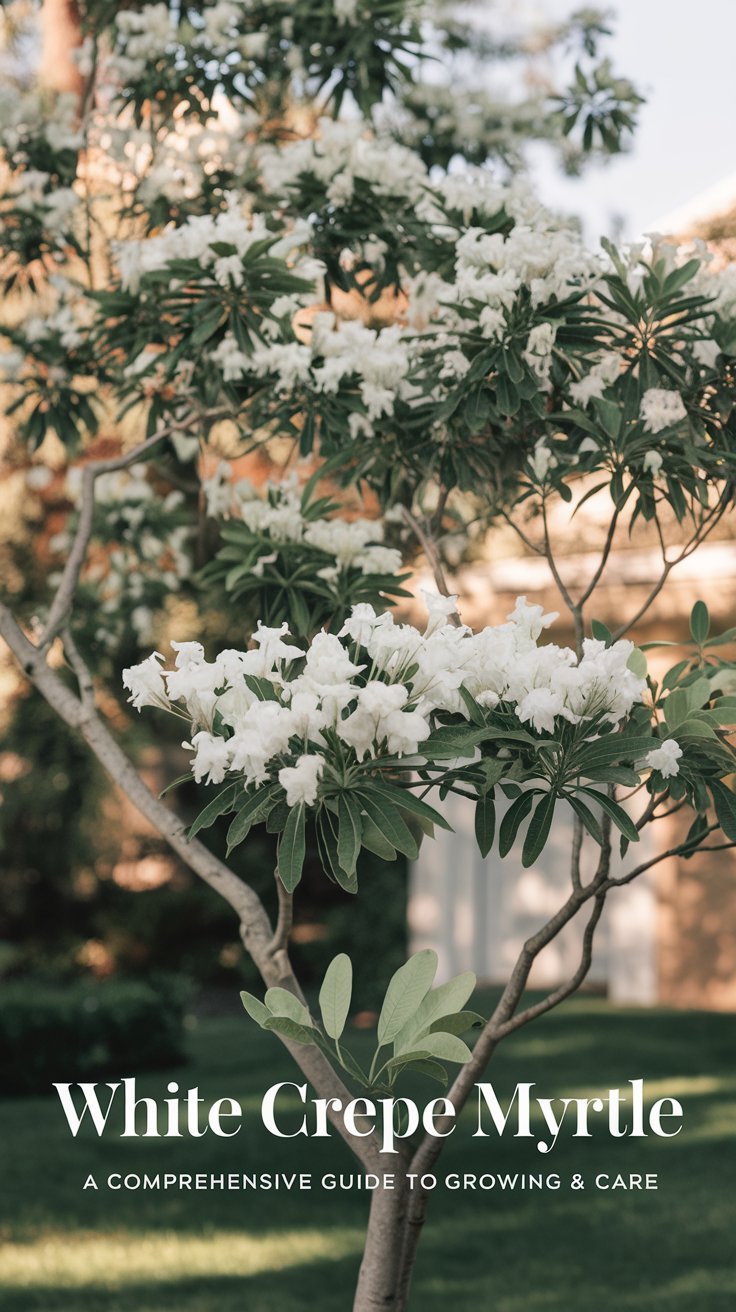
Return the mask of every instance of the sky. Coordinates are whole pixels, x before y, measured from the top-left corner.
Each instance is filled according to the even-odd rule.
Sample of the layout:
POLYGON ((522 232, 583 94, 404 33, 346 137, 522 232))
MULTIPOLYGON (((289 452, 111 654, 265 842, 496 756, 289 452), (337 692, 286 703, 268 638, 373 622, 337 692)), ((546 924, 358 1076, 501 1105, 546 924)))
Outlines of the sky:
MULTIPOLYGON (((736 0, 611 0, 615 33, 605 44, 617 71, 630 78, 647 98, 630 153, 603 167, 588 167, 580 180, 564 179, 549 158, 536 158, 532 173, 545 202, 582 215, 588 236, 612 235, 616 215, 621 217, 624 237, 631 239, 658 228, 658 221, 724 179, 732 179, 731 193, 736 199, 736 0)), ((576 0, 544 0, 538 7, 556 17, 579 7, 576 0)))

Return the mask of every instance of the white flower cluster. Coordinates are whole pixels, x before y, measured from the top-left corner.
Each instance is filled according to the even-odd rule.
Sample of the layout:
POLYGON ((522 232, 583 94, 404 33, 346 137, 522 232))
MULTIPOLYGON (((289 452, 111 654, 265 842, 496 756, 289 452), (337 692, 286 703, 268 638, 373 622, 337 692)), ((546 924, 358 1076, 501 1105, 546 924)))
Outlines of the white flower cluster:
POLYGON ((180 16, 165 3, 147 4, 139 11, 122 9, 116 16, 115 50, 109 62, 110 71, 123 84, 136 82, 144 76, 148 66, 164 58, 177 55, 180 63, 190 50, 193 56, 232 65, 233 57, 239 55, 241 68, 264 54, 268 38, 267 31, 243 33, 242 28, 247 6, 227 0, 219 0, 202 12, 196 25, 191 24, 186 13, 180 16))
MULTIPOLYGON (((239 198, 231 193, 226 208, 220 213, 190 216, 180 227, 170 227, 159 235, 145 239, 113 243, 123 289, 136 292, 145 274, 165 269, 172 260, 195 260, 211 277, 213 281, 224 287, 240 287, 247 277, 241 261, 252 246, 271 236, 261 215, 248 214, 239 198), (212 248, 220 245, 233 246, 236 254, 224 256, 212 248)), ((293 255, 295 249, 303 245, 309 226, 300 224, 270 247, 269 255, 276 258, 289 259, 292 273, 313 281, 320 275, 321 268, 316 261, 293 255)), ((305 298, 283 297, 282 313, 286 314, 305 302, 305 298)))
POLYGON ((678 423, 687 417, 687 411, 679 393, 667 388, 653 388, 646 391, 642 397, 640 415, 644 423, 644 430, 655 434, 678 423))
POLYGON ((310 176, 325 187, 327 200, 331 206, 344 207, 353 201, 357 182, 367 182, 375 194, 381 196, 398 196, 416 204, 421 202, 428 180, 427 170, 418 155, 389 137, 378 137, 366 132, 364 124, 324 118, 319 121, 316 137, 291 142, 281 148, 265 147, 259 152, 258 161, 262 185, 275 198, 284 199, 300 187, 302 178, 310 176))
POLYGON ((39 93, 32 91, 19 96, 15 88, 2 87, 0 91, 0 144, 17 163, 21 157, 28 158, 29 152, 35 141, 42 138, 54 152, 76 151, 82 146, 82 137, 77 124, 78 105, 75 95, 59 95, 54 98, 52 117, 48 112, 48 104, 39 93))
MULTIPOLYGON (((293 475, 276 484, 267 483, 262 495, 248 479, 232 477, 232 465, 222 460, 211 476, 202 483, 209 516, 240 519, 254 534, 262 535, 275 545, 302 542, 319 550, 334 558, 334 563, 319 570, 317 576, 330 583, 335 582, 343 569, 354 568, 365 574, 398 574, 402 568, 402 557, 398 550, 383 545, 384 526, 381 520, 311 518, 305 515, 297 477, 293 475)), ((255 574, 262 573, 263 566, 276 558, 274 553, 260 558, 254 567, 255 574)))
POLYGON ((209 663, 199 643, 172 644, 177 653, 175 670, 164 670, 159 652, 124 672, 123 681, 137 710, 150 705, 178 711, 191 721, 192 771, 197 781, 222 782, 228 774, 242 778, 245 786, 260 784, 275 775, 293 800, 314 802, 330 734, 359 761, 416 754, 432 731, 437 712, 467 713, 459 689, 466 688, 483 707, 503 705, 539 733, 553 733, 560 720, 580 725, 591 718, 617 724, 642 699, 647 683, 628 668, 633 645, 623 640, 609 647, 589 639, 579 662, 572 651, 538 643, 539 635, 555 619, 521 597, 507 623, 475 633, 449 622, 457 598, 428 597, 429 621, 423 634, 364 603, 354 607, 339 636, 320 632, 305 652, 287 641, 287 628, 257 628, 251 651, 225 651, 209 663), (245 681, 246 674, 269 681, 274 700, 260 700, 245 681))
POLYGON ((277 391, 286 393, 299 384, 306 384, 316 393, 335 394, 345 381, 355 384, 366 413, 354 412, 347 419, 352 437, 371 434, 373 421, 384 415, 392 415, 397 399, 410 399, 416 392, 408 380, 413 334, 398 324, 379 329, 369 328, 359 320, 338 320, 332 312, 324 311, 315 315, 311 323, 311 339, 308 345, 297 342, 284 344, 278 343, 257 347, 249 363, 256 375, 274 377, 277 391))
POLYGON ((56 187, 49 173, 35 169, 27 169, 12 179, 6 194, 16 210, 35 216, 52 235, 62 238, 71 228, 81 200, 72 187, 56 187))

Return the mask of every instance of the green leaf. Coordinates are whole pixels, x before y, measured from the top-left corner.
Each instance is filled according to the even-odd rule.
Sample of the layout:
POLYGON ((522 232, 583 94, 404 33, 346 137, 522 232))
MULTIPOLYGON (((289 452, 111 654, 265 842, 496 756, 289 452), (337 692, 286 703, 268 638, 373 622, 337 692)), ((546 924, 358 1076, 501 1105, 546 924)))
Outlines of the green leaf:
POLYGON ((475 834, 481 856, 485 858, 491 850, 495 834, 495 803, 493 795, 489 794, 478 799, 475 812, 475 834))
POLYGON ((257 823, 264 819, 272 803, 273 797, 276 790, 276 785, 270 785, 265 789, 260 789, 248 797, 245 803, 238 811, 234 819, 230 824, 227 835, 228 853, 246 837, 253 823, 257 823))
POLYGON ((369 816, 365 815, 362 818, 362 846, 384 860, 391 862, 396 860, 397 853, 395 848, 391 845, 369 816))
POLYGON ((540 799, 531 818, 523 846, 522 857, 522 863, 525 868, 532 866, 541 853, 548 839, 554 815, 557 796, 556 791, 552 790, 540 799))
POLYGON ((570 794, 565 794, 566 799, 582 822, 586 830, 598 845, 602 847, 603 841, 603 835, 598 820, 589 808, 580 798, 570 794))
POLYGON ((424 1035, 420 1041, 422 1050, 437 1058, 460 1064, 464 1064, 471 1059, 472 1055, 471 1051, 463 1041, 455 1035, 437 1032, 424 1035))
POLYGON ((645 654, 640 648, 635 647, 632 651, 627 661, 627 667, 636 677, 641 679, 646 678, 648 671, 648 666, 645 654))
POLYGON ((709 648, 736 643, 736 627, 727 630, 713 638, 709 639, 705 645, 709 648))
POLYGON ((273 987, 266 991, 264 1001, 267 1009, 272 1016, 287 1017, 301 1024, 311 1026, 311 1021, 307 1008, 293 993, 280 987, 273 987))
POLYGON ((411 1068, 414 1073, 436 1081, 444 1087, 447 1085, 447 1071, 439 1062, 429 1059, 415 1059, 411 1064, 411 1068))
POLYGON ((349 875, 354 875, 356 868, 357 860, 361 844, 361 827, 360 811, 355 801, 346 795, 341 795, 338 799, 338 813, 337 853, 340 867, 349 875))
POLYGON ((188 831, 187 841, 191 840, 197 832, 212 825, 219 816, 226 813, 232 809, 238 792, 238 784, 231 784, 210 801, 198 815, 188 831))
POLYGON ((179 776, 166 786, 158 795, 160 799, 168 795, 168 793, 174 790, 182 784, 193 779, 193 774, 189 771, 179 776))
POLYGON ((417 1010, 404 1024, 395 1039, 394 1050, 397 1054, 418 1043, 418 1038, 425 1030, 429 1031, 433 1024, 441 1018, 461 1011, 472 994, 477 982, 475 974, 469 971, 455 977, 427 993, 417 1010))
POLYGON ((687 689, 679 688, 669 694, 663 704, 663 716, 668 729, 674 730, 688 717, 690 706, 687 689))
POLYGON ((612 820, 618 829, 632 842, 639 842, 640 834, 631 818, 623 808, 611 798, 595 789, 582 786, 580 791, 585 793, 586 797, 594 801, 612 820))
POLYGON ((436 953, 430 949, 425 949, 414 955, 395 972, 388 986, 379 1018, 377 1034, 379 1046, 392 1042, 409 1019, 416 1011, 430 988, 436 972, 438 961, 436 953))
POLYGON ((637 760, 645 755, 657 744, 655 739, 617 733, 613 733, 587 746, 576 756, 576 763, 568 772, 568 777, 576 775, 585 775, 588 769, 597 769, 608 764, 614 764, 623 759, 637 760))
POLYGON ((401 852, 410 859, 417 859, 418 847, 416 840, 398 811, 394 805, 382 796, 379 801, 373 793, 366 790, 359 793, 364 809, 370 818, 392 847, 401 852))
POLYGON ((485 1022, 483 1017, 478 1013, 468 1010, 464 1010, 440 1018, 432 1024, 430 1033, 442 1032, 461 1036, 471 1030, 480 1028, 485 1022))
POLYGON ((319 1001, 323 1025, 326 1033, 333 1039, 338 1040, 343 1032, 349 1011, 352 993, 353 972, 350 959, 344 952, 333 959, 327 969, 319 995, 319 1001))
POLYGON ((246 991, 241 991, 240 996, 243 1006, 250 1017, 262 1028, 271 1015, 267 1007, 257 998, 246 991))
POLYGON ((520 794, 510 806, 502 820, 499 833, 499 854, 503 858, 508 854, 515 841, 518 830, 531 809, 537 790, 531 789, 520 794))
POLYGON ((306 809, 303 802, 291 809, 278 845, 278 874, 286 890, 292 893, 301 879, 306 849, 306 809))
POLYGON ((607 646, 610 646, 612 639, 612 634, 606 625, 600 621, 594 619, 591 625, 592 637, 597 640, 605 642, 607 646))
POLYGON ((398 809, 407 811, 447 831, 452 832, 452 826, 440 812, 417 797, 408 790, 380 779, 376 779, 371 781, 371 790, 385 797, 395 805, 398 809))
POLYGON ((693 606, 690 617, 690 631, 694 641, 698 646, 702 646, 708 638, 710 630, 710 619, 708 607, 704 601, 698 600, 693 606))
POLYGON ((276 1032, 282 1037, 304 1045, 311 1045, 316 1043, 315 1032, 309 1028, 287 1017, 281 1016, 271 1016, 263 1025, 264 1029, 276 1032))
POLYGON ((719 781, 713 781, 710 786, 713 796, 717 818, 721 828, 726 837, 732 841, 736 841, 736 794, 727 786, 719 781))

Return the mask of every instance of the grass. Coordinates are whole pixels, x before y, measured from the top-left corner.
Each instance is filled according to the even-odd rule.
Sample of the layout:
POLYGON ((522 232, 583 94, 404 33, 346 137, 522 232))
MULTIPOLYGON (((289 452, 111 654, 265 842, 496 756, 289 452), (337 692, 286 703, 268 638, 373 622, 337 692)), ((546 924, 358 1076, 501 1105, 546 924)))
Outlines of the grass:
MULTIPOLYGON (((437 1170, 442 1181, 446 1172, 558 1172, 564 1184, 560 1191, 452 1192, 438 1187, 433 1198, 416 1275, 412 1307, 431 1312, 702 1312, 732 1312, 736 1302, 733 1250, 736 1210, 733 1176, 736 1088, 733 1017, 712 1014, 624 1011, 584 997, 513 1038, 498 1054, 489 1073, 501 1099, 520 1080, 537 1082, 540 1095, 592 1094, 643 1076, 653 1097, 676 1096, 685 1106, 684 1129, 676 1139, 613 1140, 605 1133, 587 1140, 566 1138, 545 1158, 526 1139, 473 1139, 470 1118, 460 1123, 437 1170), (600 1171, 657 1173, 657 1192, 597 1192, 591 1182, 600 1171), (585 1176, 585 1191, 568 1188, 573 1171, 585 1176)), ((109 1192, 104 1185, 109 1172, 310 1172, 319 1179, 326 1171, 354 1172, 353 1162, 338 1140, 275 1140, 260 1126, 260 1098, 269 1085, 294 1075, 276 1040, 237 1016, 204 1021, 191 1033, 191 1064, 172 1073, 138 1079, 138 1093, 164 1096, 169 1077, 184 1089, 197 1084, 203 1097, 235 1096, 245 1108, 244 1128, 234 1139, 122 1140, 114 1136, 71 1138, 56 1097, 0 1103, 6 1144, 0 1222, 0 1306, 7 1312, 293 1312, 312 1305, 324 1312, 349 1312, 368 1200, 363 1192, 109 1192), (98 1192, 81 1188, 90 1171, 101 1185, 98 1192)))

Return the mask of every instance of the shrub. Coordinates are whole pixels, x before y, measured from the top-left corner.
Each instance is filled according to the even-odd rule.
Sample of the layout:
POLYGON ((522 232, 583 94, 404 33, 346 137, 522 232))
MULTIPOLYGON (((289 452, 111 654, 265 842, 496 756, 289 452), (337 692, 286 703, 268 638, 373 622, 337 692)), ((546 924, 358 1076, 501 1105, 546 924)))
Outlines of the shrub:
POLYGON ((52 1082, 99 1078, 107 1074, 126 1075, 164 1067, 183 1060, 184 1008, 188 991, 178 979, 167 977, 148 983, 134 981, 76 982, 60 989, 27 977, 0 986, 0 1093, 30 1095, 50 1092, 52 1082))

